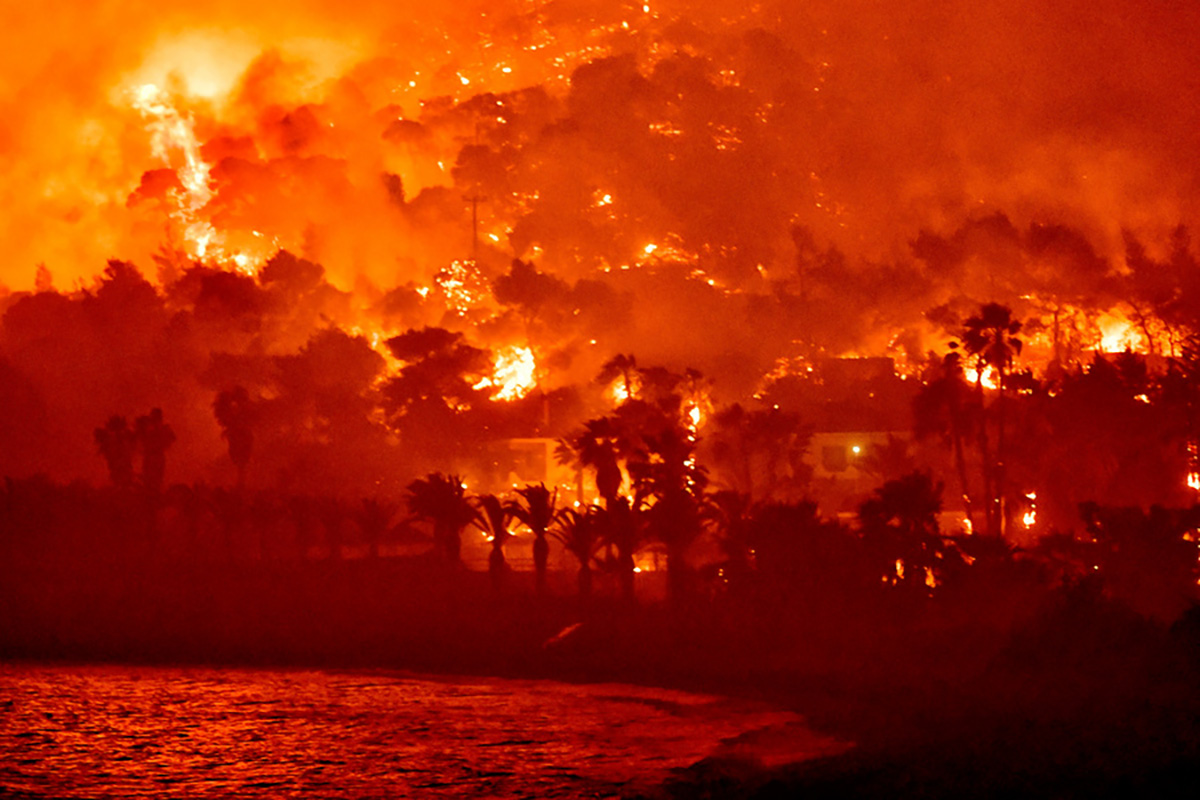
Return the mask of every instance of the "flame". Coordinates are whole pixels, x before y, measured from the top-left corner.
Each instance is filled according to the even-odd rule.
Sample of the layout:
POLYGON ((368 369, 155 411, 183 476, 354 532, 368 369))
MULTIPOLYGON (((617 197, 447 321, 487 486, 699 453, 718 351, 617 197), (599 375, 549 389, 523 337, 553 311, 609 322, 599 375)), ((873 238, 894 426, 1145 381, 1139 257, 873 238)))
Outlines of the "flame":
POLYGON ((497 352, 493 368, 493 375, 484 377, 472 388, 479 389, 497 386, 499 390, 492 399, 507 401, 523 398, 536 384, 535 374, 536 364, 532 351, 528 347, 513 346, 497 352))
POLYGON ((500 391, 496 394, 495 399, 507 401, 522 398, 536 385, 535 375, 536 363, 532 351, 527 347, 513 346, 497 353, 494 369, 494 385, 500 386, 500 391))
POLYGON ((1029 510, 1024 513, 1022 519, 1025 527, 1029 528, 1036 524, 1036 505, 1035 503, 1037 496, 1036 492, 1030 492, 1025 495, 1029 502, 1029 510))
POLYGON ((447 306, 459 314, 464 314, 471 309, 487 303, 490 299, 490 291, 486 280, 473 260, 454 260, 448 266, 437 273, 434 279, 443 292, 447 306))
POLYGON ((1103 352, 1123 352, 1127 350, 1138 352, 1143 352, 1147 349, 1144 335, 1136 327, 1134 323, 1115 309, 1101 315, 1096 322, 1101 334, 1101 340, 1097 348, 1103 352))
POLYGON ((193 259, 224 263, 245 274, 252 275, 278 247, 277 238, 265 243, 261 234, 256 231, 246 247, 235 249, 227 248, 226 236, 215 229, 201 214, 214 195, 211 183, 211 165, 203 159, 191 116, 181 113, 168 93, 152 82, 135 87, 131 92, 131 104, 146 119, 153 154, 166 166, 173 167, 182 189, 174 189, 168 194, 176 206, 169 214, 181 230, 186 254, 193 259))
POLYGON ((984 389, 993 390, 999 389, 998 374, 994 367, 989 365, 984 370, 981 381, 978 369, 969 367, 964 370, 964 374, 968 382, 973 384, 981 382, 984 389))
POLYGON ((1200 491, 1200 472, 1192 471, 1187 474, 1187 483, 1188 487, 1196 491, 1200 491))
POLYGON ((202 159, 192 119, 184 116, 176 109, 168 94, 154 84, 143 84, 132 91, 132 105, 147 119, 153 154, 168 166, 180 156, 183 164, 175 169, 182 188, 171 193, 178 206, 172 214, 184 229, 186 241, 190 244, 189 255, 204 259, 215 233, 208 223, 197 218, 197 213, 212 199, 211 178, 211 166, 202 159))
POLYGON ((610 386, 607 393, 610 399, 617 405, 619 405, 630 399, 635 398, 640 388, 640 383, 636 374, 631 374, 628 387, 624 377, 617 378, 610 386))
POLYGON ((938 586, 937 579, 931 567, 924 567, 925 577, 924 581, 926 586, 932 589, 938 586))

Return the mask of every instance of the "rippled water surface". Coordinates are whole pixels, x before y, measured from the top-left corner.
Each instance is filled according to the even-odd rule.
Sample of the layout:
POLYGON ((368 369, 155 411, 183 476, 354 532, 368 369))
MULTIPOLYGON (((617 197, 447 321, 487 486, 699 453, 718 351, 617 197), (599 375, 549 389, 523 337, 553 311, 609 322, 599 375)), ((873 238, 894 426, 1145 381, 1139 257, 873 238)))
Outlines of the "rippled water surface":
POLYGON ((0 792, 50 796, 222 797, 247 794, 276 797, 612 797, 663 780, 673 769, 730 749, 730 739, 755 740, 786 732, 790 758, 828 752, 834 745, 806 732, 796 715, 745 701, 613 684, 583 685, 481 678, 437 678, 410 674, 236 669, 0 665, 0 792))

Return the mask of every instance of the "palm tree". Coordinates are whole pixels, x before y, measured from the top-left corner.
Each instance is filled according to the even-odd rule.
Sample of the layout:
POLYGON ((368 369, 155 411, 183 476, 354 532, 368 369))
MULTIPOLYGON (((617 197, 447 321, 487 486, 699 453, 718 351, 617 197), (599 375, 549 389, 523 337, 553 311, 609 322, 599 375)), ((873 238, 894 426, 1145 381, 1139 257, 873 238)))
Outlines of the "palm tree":
POLYGON ((600 527, 600 515, 605 512, 595 506, 586 506, 580 509, 566 508, 556 516, 551 534, 563 544, 564 548, 576 558, 579 564, 578 581, 578 591, 580 599, 586 602, 591 597, 592 583, 592 575, 591 562, 601 546, 600 527))
POLYGON ((608 383, 619 377, 622 382, 624 395, 623 400, 628 400, 633 398, 637 388, 635 377, 639 371, 637 365, 636 358, 632 355, 618 354, 604 364, 598 377, 598 381, 602 383, 608 383))
POLYGON ((582 430, 576 433, 569 442, 568 447, 573 450, 582 466, 593 468, 598 492, 608 507, 618 495, 623 479, 620 463, 620 458, 625 448, 616 425, 608 416, 587 420, 582 430))
POLYGON ((707 483, 706 471, 694 463, 695 437, 676 426, 667 428, 657 435, 644 437, 645 451, 630 463, 630 471, 638 497, 645 500, 647 518, 652 535, 659 539, 666 548, 668 557, 668 590, 674 602, 681 600, 686 586, 687 567, 684 555, 702 531, 701 505, 699 499, 707 483))
POLYGON ((997 372, 998 395, 996 405, 997 432, 995 461, 991 460, 986 423, 979 426, 980 448, 984 466, 985 517, 988 533, 993 535, 1002 533, 1007 514, 1002 506, 1005 493, 1005 432, 1004 425, 1006 381, 1014 360, 1021 351, 1023 342, 1017 336, 1022 326, 1021 322, 1013 319, 1011 309, 998 303, 989 303, 982 306, 978 314, 967 319, 962 330, 963 346, 967 353, 976 359, 977 369, 976 386, 983 407, 983 373, 988 366, 997 372))
POLYGON ((435 472, 413 481, 407 487, 407 504, 412 515, 432 523, 435 547, 440 551, 448 564, 461 565, 461 533, 476 517, 476 512, 466 495, 462 477, 435 472))
POLYGON ((978 423, 978 410, 964 377, 956 342, 951 344, 951 350, 937 366, 937 375, 923 385, 913 402, 916 437, 921 438, 937 434, 951 447, 966 518, 971 530, 976 531, 973 499, 969 481, 964 442, 973 426, 978 423))
POLYGON ((521 500, 511 501, 508 506, 509 513, 534 534, 533 553, 537 594, 541 596, 545 594, 549 546, 547 538, 547 532, 556 515, 557 488, 552 492, 543 483, 527 485, 515 491, 521 500))
POLYGON ((162 490, 165 474, 165 452, 174 442, 176 437, 170 425, 166 424, 163 419, 163 411, 159 408, 154 408, 149 414, 138 418, 135 424, 135 435, 142 452, 143 482, 147 490, 156 495, 162 490))
POLYGON ((500 592, 508 567, 502 548, 512 537, 509 527, 512 517, 509 506, 503 502, 495 494, 485 494, 475 498, 477 513, 471 522, 487 536, 492 547, 489 556, 489 574, 494 592, 500 592))
POLYGON ((253 426, 254 407, 246 389, 240 385, 218 393, 213 405, 214 414, 223 431, 223 436, 227 441, 229 455, 237 470, 237 484, 239 489, 244 489, 246 470, 253 448, 254 439, 253 426))
POLYGON ((909 585, 932 584, 933 571, 945 554, 937 516, 941 509, 942 484, 934 482, 928 473, 918 471, 885 483, 859 506, 858 516, 865 543, 875 546, 871 549, 880 555, 880 565, 885 571, 895 563, 896 579, 909 585))
POLYGON ((95 429, 94 436, 100 453, 106 461, 112 483, 119 488, 131 485, 133 478, 133 457, 136 440, 135 434, 129 427, 125 417, 118 415, 112 415, 104 426, 95 429))

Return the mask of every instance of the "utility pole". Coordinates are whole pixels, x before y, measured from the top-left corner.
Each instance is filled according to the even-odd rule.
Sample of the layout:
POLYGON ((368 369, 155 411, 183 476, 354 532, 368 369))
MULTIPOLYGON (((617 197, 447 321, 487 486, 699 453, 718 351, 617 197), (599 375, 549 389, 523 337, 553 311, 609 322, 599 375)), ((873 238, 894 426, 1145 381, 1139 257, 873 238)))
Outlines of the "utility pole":
POLYGON ((472 222, 472 261, 478 262, 479 247, 478 226, 478 204, 488 199, 487 197, 477 194, 463 196, 463 199, 471 204, 472 222))

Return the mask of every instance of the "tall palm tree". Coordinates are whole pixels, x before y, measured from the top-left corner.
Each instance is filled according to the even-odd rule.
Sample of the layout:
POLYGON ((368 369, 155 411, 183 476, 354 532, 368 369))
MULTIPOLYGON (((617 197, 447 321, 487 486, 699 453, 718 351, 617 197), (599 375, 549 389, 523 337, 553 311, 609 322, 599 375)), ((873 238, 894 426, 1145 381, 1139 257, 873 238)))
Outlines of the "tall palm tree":
POLYGON ((246 389, 240 385, 218 393, 213 405, 214 414, 223 431, 223 436, 227 442, 229 455, 237 470, 237 483, 239 490, 245 487, 246 469, 252 453, 254 441, 253 427, 255 410, 254 405, 246 389))
POLYGON ((461 565, 461 533, 476 517, 476 512, 466 495, 461 477, 435 472, 413 481, 407 487, 407 503, 412 516, 432 523, 435 547, 440 551, 448 564, 461 565))
POLYGON ((936 375, 922 386, 913 402, 916 437, 923 438, 936 434, 951 447, 962 500, 967 521, 972 531, 979 530, 976 526, 974 496, 971 490, 964 443, 974 426, 980 424, 977 405, 963 374, 961 359, 956 343, 951 343, 951 350, 936 368, 936 375))
POLYGON ((133 480, 133 458, 137 435, 129 427, 125 417, 118 415, 112 415, 104 426, 95 429, 94 436, 100 453, 106 461, 112 483, 119 488, 129 486, 133 480))
POLYGON ((638 497, 644 501, 650 532, 666 547, 668 558, 668 590, 674 602, 682 600, 687 578, 686 552, 702 531, 702 518, 700 498, 707 483, 706 471, 694 463, 695 438, 676 425, 663 430, 657 435, 643 437, 646 450, 631 461, 630 470, 638 497))
POLYGON ((618 354, 604 364, 598 377, 600 383, 608 383, 617 378, 621 378, 624 395, 624 400, 632 399, 637 389, 635 377, 639 372, 634 355, 618 354))
POLYGON ((606 543, 615 548, 616 552, 615 564, 619 579, 622 600, 631 605, 635 598, 634 571, 635 567, 634 556, 639 547, 640 532, 639 517, 634 504, 627 498, 617 497, 611 507, 606 508, 605 513, 600 520, 601 527, 600 534, 606 543))
POLYGON ((166 451, 174 442, 176 437, 170 425, 164 422, 162 409, 154 408, 149 414, 139 417, 135 424, 135 437, 142 452, 143 482, 147 490, 156 495, 161 492, 165 477, 166 451))
POLYGON ((621 440, 621 434, 612 420, 608 416, 587 420, 582 429, 571 438, 569 446, 575 453, 581 464, 594 470, 597 490, 607 506, 613 502, 618 495, 623 479, 620 463, 621 454, 625 448, 621 440))
POLYGON ((519 500, 514 500, 509 503, 508 510, 511 515, 534 534, 533 553, 535 572, 536 590, 539 596, 544 595, 546 590, 546 578, 549 550, 547 534, 556 514, 557 489, 550 491, 543 483, 527 485, 516 490, 519 500))
POLYGON ((591 562, 601 547, 600 526, 600 517, 604 512, 596 506, 585 506, 580 509, 566 508, 557 515, 551 533, 579 562, 578 583, 578 592, 581 599, 586 602, 591 597, 592 585, 592 573, 591 562))
POLYGON ((941 508, 942 483, 934 482, 928 473, 916 471, 900 478, 886 482, 859 506, 858 516, 864 540, 880 558, 878 566, 886 570, 895 563, 896 579, 910 585, 925 585, 945 555, 937 515, 941 508))
POLYGON ((494 592, 498 593, 501 589, 508 567, 502 547, 513 537, 509 527, 512 517, 510 507, 493 494, 485 494, 474 498, 477 511, 472 523, 487 536, 491 546, 489 557, 489 574, 494 592))
POLYGON ((963 347, 977 361, 977 390, 982 408, 983 374, 987 367, 993 368, 997 375, 998 395, 996 403, 996 457, 991 459, 986 423, 979 426, 981 456, 984 463, 984 493, 986 501, 985 514, 988 532, 994 535, 1002 533, 1006 515, 1003 505, 1006 490, 1005 471, 1005 392, 1007 378, 1015 358, 1021 351, 1023 343, 1017 336, 1022 326, 1021 322, 1012 318, 1012 310, 999 303, 989 303, 982 306, 979 313, 967 319, 962 330, 963 347))

